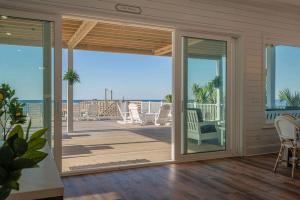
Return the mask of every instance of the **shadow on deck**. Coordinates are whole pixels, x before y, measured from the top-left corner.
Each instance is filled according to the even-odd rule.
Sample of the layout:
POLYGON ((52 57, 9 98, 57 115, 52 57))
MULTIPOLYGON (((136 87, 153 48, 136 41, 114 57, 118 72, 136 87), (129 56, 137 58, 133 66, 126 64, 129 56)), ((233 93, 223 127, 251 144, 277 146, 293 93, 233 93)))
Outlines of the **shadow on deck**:
POLYGON ((77 170, 118 166, 123 165, 145 163, 163 161, 171 159, 171 126, 158 126, 150 125, 144 126, 129 124, 119 124, 115 121, 76 121, 74 124, 74 133, 66 133, 66 125, 63 126, 63 171, 65 172, 77 170))

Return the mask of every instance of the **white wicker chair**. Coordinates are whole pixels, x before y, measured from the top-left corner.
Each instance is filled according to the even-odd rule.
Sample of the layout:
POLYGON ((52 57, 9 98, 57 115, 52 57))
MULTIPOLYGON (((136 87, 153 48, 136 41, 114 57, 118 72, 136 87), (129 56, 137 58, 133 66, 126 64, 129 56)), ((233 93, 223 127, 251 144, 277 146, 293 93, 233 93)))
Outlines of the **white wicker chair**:
POLYGON ((187 112, 187 126, 188 130, 187 137, 190 139, 197 140, 199 145, 201 144, 203 140, 216 139, 214 138, 218 139, 219 142, 222 146, 224 140, 223 135, 219 130, 217 126, 217 121, 203 121, 201 109, 189 109, 187 112), (213 129, 211 130, 205 131, 205 132, 201 130, 205 127, 208 127, 213 129))
POLYGON ((281 142, 281 146, 280 149, 274 168, 274 172, 276 173, 277 168, 278 164, 282 161, 282 153, 286 150, 291 150, 292 154, 292 172, 291 177, 294 178, 294 170, 298 163, 297 150, 298 149, 300 148, 300 144, 298 140, 298 136, 297 135, 299 131, 299 129, 294 119, 289 116, 279 116, 275 118, 275 126, 281 142))

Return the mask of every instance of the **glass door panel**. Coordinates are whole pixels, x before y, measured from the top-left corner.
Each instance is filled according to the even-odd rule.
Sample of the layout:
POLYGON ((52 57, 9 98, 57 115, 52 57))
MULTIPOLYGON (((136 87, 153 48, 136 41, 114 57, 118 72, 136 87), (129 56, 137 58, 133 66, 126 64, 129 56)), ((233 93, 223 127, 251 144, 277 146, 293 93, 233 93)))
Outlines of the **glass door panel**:
POLYGON ((16 91, 16 95, 23 104, 24 102, 24 111, 27 117, 27 122, 24 126, 26 127, 30 119, 32 123, 31 132, 46 126, 48 129, 47 137, 50 145, 51 122, 52 110, 53 105, 51 102, 52 92, 52 55, 51 51, 52 45, 52 22, 19 18, 0 15, 0 84, 5 83, 10 85, 10 87, 16 91))
POLYGON ((226 147, 226 83, 227 51, 227 41, 214 40, 208 39, 202 39, 187 37, 183 37, 183 57, 184 79, 184 99, 183 103, 184 113, 184 154, 204 152, 225 151, 226 147))

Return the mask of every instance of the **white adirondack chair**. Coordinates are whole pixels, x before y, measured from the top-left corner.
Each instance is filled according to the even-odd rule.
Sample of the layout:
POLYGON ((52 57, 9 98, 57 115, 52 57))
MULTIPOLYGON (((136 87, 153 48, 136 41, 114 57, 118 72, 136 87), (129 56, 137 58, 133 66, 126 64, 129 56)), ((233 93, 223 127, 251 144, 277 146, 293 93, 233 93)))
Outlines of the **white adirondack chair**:
POLYGON ((129 112, 132 123, 135 123, 143 125, 151 123, 154 123, 154 117, 155 117, 154 115, 150 115, 139 113, 138 108, 138 106, 136 104, 132 103, 130 103, 128 107, 129 108, 129 112))
POLYGON ((200 144, 201 144, 203 140, 215 139, 215 137, 222 146, 223 144, 223 140, 224 140, 222 132, 219 131, 217 125, 217 121, 203 121, 203 119, 202 114, 200 109, 189 109, 187 112, 187 125, 188 131, 187 135, 189 139, 197 140, 199 145, 200 144))
MULTIPOLYGON (((125 107, 123 105, 119 106, 121 105, 117 104, 118 109, 120 113, 120 115, 122 119, 122 121, 118 121, 116 122, 122 124, 133 123, 132 118, 131 120, 130 112, 123 111, 125 110, 121 108, 121 106, 125 107)), ((127 107, 127 103, 125 106, 127 107)))
POLYGON ((167 125, 165 124, 170 123, 170 117, 171 105, 167 104, 164 104, 163 106, 162 104, 159 110, 159 112, 155 117, 155 125, 167 125))

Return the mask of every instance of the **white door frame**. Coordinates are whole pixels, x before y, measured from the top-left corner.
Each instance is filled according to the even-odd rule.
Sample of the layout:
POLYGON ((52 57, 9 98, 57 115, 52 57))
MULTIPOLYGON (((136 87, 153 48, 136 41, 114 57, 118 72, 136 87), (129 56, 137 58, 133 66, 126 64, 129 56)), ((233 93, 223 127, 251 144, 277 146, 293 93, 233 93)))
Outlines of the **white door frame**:
POLYGON ((180 162, 199 160, 236 156, 236 147, 237 143, 235 138, 236 136, 236 129, 234 125, 236 113, 235 98, 237 94, 235 87, 236 80, 235 71, 235 56, 234 49, 235 51, 234 39, 228 36, 223 36, 211 34, 208 35, 196 32, 191 32, 176 30, 173 37, 173 60, 174 58, 173 67, 174 70, 173 75, 173 79, 175 79, 173 87, 173 93, 175 96, 175 106, 174 131, 174 146, 173 153, 175 161, 180 162), (183 37, 189 37, 227 41, 227 51, 226 96, 226 150, 224 151, 202 153, 188 154, 183 154, 184 135, 183 124, 183 114, 184 92, 184 80, 183 57, 183 48, 182 43, 183 37))
POLYGON ((54 125, 53 129, 54 137, 54 150, 53 155, 58 167, 60 173, 62 168, 61 162, 62 158, 62 127, 61 108, 62 100, 61 102, 62 96, 62 66, 61 68, 62 62, 61 35, 61 15, 49 15, 36 12, 30 12, 22 11, 11 9, 6 9, 0 8, 0 14, 2 15, 14 17, 27 19, 38 20, 50 21, 54 23, 54 80, 54 84, 52 84, 54 91, 54 125))
MULTIPOLYGON (((175 162, 180 162, 232 156, 236 155, 235 146, 238 145, 235 138, 237 134, 236 133, 243 129, 237 130, 233 124, 234 120, 242 116, 235 114, 241 111, 233 105, 236 103, 237 95, 238 91, 236 90, 235 83, 241 83, 243 77, 238 78, 235 76, 243 74, 241 73, 235 73, 236 66, 235 65, 235 53, 233 53, 235 42, 230 36, 221 36, 217 34, 209 35, 198 32, 190 32, 178 30, 174 27, 169 27, 168 30, 173 30, 172 44, 172 57, 173 61, 172 74, 172 82, 173 106, 172 145, 172 160, 175 162), (182 155, 182 117, 183 89, 182 84, 183 78, 182 59, 182 43, 181 38, 184 36, 188 36, 197 38, 216 39, 228 41, 227 64, 227 96, 226 100, 227 126, 227 132, 231 132, 227 136, 227 151, 223 152, 216 152, 182 155)), ((32 19, 45 20, 54 22, 54 42, 55 54, 54 69, 54 98, 55 102, 54 121, 54 150, 53 154, 60 172, 62 171, 62 122, 61 117, 62 95, 62 68, 61 27, 62 15, 50 15, 34 12, 26 12, 8 9, 4 9, 0 8, 0 13, 4 15, 32 19)), ((93 18, 99 20, 108 20, 99 16, 93 18)), ((167 26, 157 24, 157 27, 163 28, 167 26)), ((156 25, 145 23, 145 26, 154 26, 156 25)), ((109 21, 119 22, 117 18, 109 21)), ((137 22, 136 25, 144 26, 143 24, 137 22)), ((242 58, 239 64, 242 64, 243 60, 242 58)), ((143 164, 140 166, 147 166, 147 164, 143 164)), ((136 24, 131 21, 129 24, 136 24)), ((171 161, 167 161, 168 164, 171 161)))

